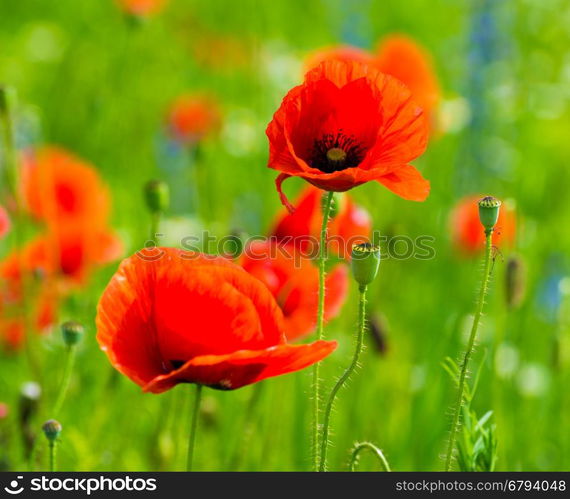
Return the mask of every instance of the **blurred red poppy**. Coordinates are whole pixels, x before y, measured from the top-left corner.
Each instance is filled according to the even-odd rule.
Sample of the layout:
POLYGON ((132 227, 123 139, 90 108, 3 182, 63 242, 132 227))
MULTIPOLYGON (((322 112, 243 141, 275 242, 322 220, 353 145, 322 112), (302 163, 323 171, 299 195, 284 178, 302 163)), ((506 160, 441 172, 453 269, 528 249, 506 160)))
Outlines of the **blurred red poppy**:
POLYGON ((192 145, 204 139, 209 135, 218 131, 221 125, 221 112, 217 102, 212 96, 193 94, 188 94, 180 97, 174 101, 168 113, 167 122, 170 132, 174 139, 182 143, 192 145))
POLYGON ((87 224, 91 227, 100 227, 106 223, 110 208, 110 200, 107 188, 103 184, 95 168, 68 152, 60 148, 49 146, 26 152, 23 157, 22 181, 24 195, 28 209, 37 218, 50 226, 77 222, 87 224))
POLYGON ((143 251, 124 260, 104 292, 98 306, 97 321, 97 340, 113 366, 148 392, 161 393, 180 383, 197 383, 224 390, 235 389, 271 377, 299 370, 323 359, 336 348, 336 343, 321 341, 306 345, 287 345, 283 331, 283 317, 280 309, 267 287, 238 266, 226 260, 171 248, 156 248, 153 252, 143 251))
POLYGON ((10 220, 8 215, 5 209, 0 205, 0 238, 4 237, 10 229, 10 220))
POLYGON ((415 41, 404 35, 391 35, 383 40, 379 45, 377 51, 377 56, 374 62, 381 72, 393 76, 406 85, 410 90, 414 100, 424 111, 427 117, 431 120, 440 100, 440 88, 429 53, 415 41))
POLYGON ((35 333, 45 334, 55 322, 60 298, 58 290, 47 282, 40 283, 39 286, 31 286, 35 289, 32 294, 28 289, 25 308, 20 286, 14 287, 14 282, 10 283, 5 281, 0 289, 0 343, 11 350, 17 350, 22 346, 25 338, 25 328, 30 327, 35 333))
POLYGON ((83 282, 97 265, 103 265, 119 258, 123 250, 122 244, 118 237, 108 229, 100 229, 94 228, 91 232, 87 227, 76 225, 62 225, 39 236, 27 243, 24 247, 5 258, 0 264, 0 275, 8 276, 13 279, 20 279, 23 274, 39 274, 45 277, 69 279, 68 284, 72 281, 79 283, 83 282))
MULTIPOLYGON (((284 318, 284 331, 288 340, 293 341, 309 334, 315 330, 317 318, 319 279, 318 269, 311 260, 301 257, 296 259, 294 246, 283 247, 269 241, 256 241, 249 246, 244 253, 240 262, 244 269, 264 283, 272 293, 281 308, 284 318)), ((338 315, 346 299, 348 288, 348 272, 346 266, 338 263, 326 276, 325 319, 331 319, 338 315)))
MULTIPOLYGON (((302 191, 295 204, 296 208, 294 213, 286 212, 279 216, 275 222, 271 233, 278 241, 287 240, 305 255, 311 255, 318 247, 318 243, 322 221, 322 214, 321 203, 322 191, 309 185, 302 191)), ((371 218, 367 211, 355 203, 350 196, 346 194, 343 198, 337 214, 329 223, 328 228, 329 251, 343 258, 349 258, 353 244, 369 241, 372 228, 371 218)))
MULTIPOLYGON (((451 214, 451 231, 454 244, 458 250, 466 254, 475 254, 484 249, 485 243, 484 229, 479 219, 478 202, 483 196, 479 195, 473 195, 464 198, 456 205, 451 214)), ((516 218, 514 210, 510 207, 508 203, 503 203, 500 209, 499 217, 492 236, 493 245, 497 247, 511 246, 514 242, 516 229, 516 218)))
POLYGON ((140 17, 146 17, 157 14, 161 10, 163 9, 167 2, 167 0, 117 0, 120 7, 128 14, 140 17))
POLYGON ((270 147, 269 167, 281 172, 276 181, 277 188, 284 205, 293 210, 281 189, 282 181, 291 176, 299 176, 319 188, 330 191, 345 191, 369 181, 376 180, 405 199, 423 201, 429 193, 429 184, 409 162, 423 153, 427 145, 428 129, 422 110, 412 99, 409 90, 397 80, 361 63, 331 60, 324 62, 307 73, 303 84, 289 91, 267 128, 270 147))

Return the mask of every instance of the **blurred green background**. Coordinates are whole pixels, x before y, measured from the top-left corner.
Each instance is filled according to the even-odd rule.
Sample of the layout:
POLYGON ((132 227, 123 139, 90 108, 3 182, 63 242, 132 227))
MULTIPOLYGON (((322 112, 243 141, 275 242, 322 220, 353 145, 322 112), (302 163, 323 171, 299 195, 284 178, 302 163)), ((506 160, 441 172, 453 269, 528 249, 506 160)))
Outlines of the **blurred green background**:
MULTIPOLYGON (((518 215, 516 248, 503 250, 497 258, 472 372, 483 366, 473 408, 480 416, 493 409, 498 439, 498 470, 570 470, 570 298, 569 261, 570 183, 570 4, 562 0, 516 0, 502 2, 435 0, 276 1, 171 0, 163 11, 141 23, 128 19, 112 0, 0 0, 0 81, 18 89, 18 146, 59 144, 96 165, 113 194, 113 223, 130 254, 144 244, 150 226, 140 190, 150 178, 163 178, 182 189, 193 181, 185 168, 187 157, 164 137, 164 118, 169 105, 180 93, 206 91, 218 98, 224 116, 220 134, 201 145, 200 160, 206 171, 200 194, 206 201, 200 213, 190 216, 182 195, 163 225, 164 245, 205 228, 221 236, 238 227, 252 234, 264 234, 280 206, 274 186, 275 172, 266 168, 268 151, 265 129, 286 91, 301 80, 303 59, 310 50, 343 42, 370 49, 385 35, 398 31, 414 38, 431 52, 443 92, 442 112, 451 125, 445 133, 436 134, 416 165, 432 183, 431 196, 422 204, 404 201, 378 185, 363 185, 350 194, 370 212, 380 233, 435 237, 435 259, 384 260, 370 294, 370 311, 385 316, 387 351, 380 355, 370 341, 359 370, 336 403, 329 465, 333 469, 346 469, 349 449, 355 441, 370 440, 383 449, 394 470, 441 470, 455 389, 441 362, 448 356, 459 359, 481 275, 481 260, 458 257, 451 243, 448 216, 455 203, 466 194, 487 193, 515 202, 518 215), (518 309, 506 309, 504 293, 505 259, 515 253, 525 261, 528 271, 525 299, 518 309)), ((65 425, 58 456, 61 470, 182 470, 189 420, 190 386, 182 385, 162 396, 146 395, 126 378, 113 381, 112 369, 95 342, 95 304, 117 265, 111 265, 93 277, 88 288, 69 298, 60 316, 84 321, 88 328, 61 421, 65 425)), ((309 468, 310 370, 306 370, 233 392, 206 391, 195 458, 197 470, 303 470, 309 468), (260 400, 254 411, 247 408, 257 389, 260 400)), ((21 385, 31 379, 23 355, 0 354, 0 401, 9 404, 10 416, 0 422, 0 458, 7 469, 26 470, 16 416, 21 385)), ((350 359, 358 290, 353 286, 342 316, 329 323, 325 335, 340 340, 338 351, 323 364, 323 377, 329 385, 350 359)), ((58 333, 42 340, 43 398, 53 397, 61 376, 63 348, 58 333)), ((296 178, 284 187, 291 197, 304 185, 296 178)), ((372 457, 364 456, 359 469, 377 469, 372 457)), ((10 250, 11 238, 0 242, 1 256, 10 250)), ((47 459, 42 440, 37 453, 40 464, 47 459)))

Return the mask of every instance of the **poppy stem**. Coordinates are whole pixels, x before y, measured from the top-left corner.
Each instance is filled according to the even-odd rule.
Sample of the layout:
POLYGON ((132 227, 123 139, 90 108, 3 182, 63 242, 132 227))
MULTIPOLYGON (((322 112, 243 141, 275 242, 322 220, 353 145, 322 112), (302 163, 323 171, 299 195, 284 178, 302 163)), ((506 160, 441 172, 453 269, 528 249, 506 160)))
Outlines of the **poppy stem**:
POLYGON ((74 364, 75 354, 75 346, 71 345, 67 347, 66 361, 62 380, 59 391, 53 410, 53 416, 57 417, 63 406, 65 398, 70 382, 74 364))
POLYGON ((323 433, 321 443, 321 450, 319 471, 326 471, 326 463, 327 454, 331 412, 337 394, 340 389, 347 381, 358 365, 359 360, 363 347, 364 334, 366 327, 365 322, 366 300, 366 295, 367 285, 360 285, 359 290, 360 294, 359 307, 358 329, 354 354, 351 362, 337 381, 331 392, 324 412, 323 433))
MULTIPOLYGON (((331 190, 326 196, 323 207, 323 218, 320 235, 319 254, 319 295, 317 321, 317 339, 322 340, 324 336, 324 316, 325 294, 325 274, 326 252, 326 245, 327 227, 334 193, 331 190)), ((312 443, 313 459, 314 459, 313 470, 318 472, 319 468, 319 423, 320 401, 320 381, 319 376, 320 362, 316 362, 313 368, 313 425, 312 429, 313 437, 312 443)))
POLYGON ((49 444, 49 468, 50 472, 55 472, 56 470, 56 441, 50 441, 49 444))
POLYGON ((349 471, 353 472, 356 471, 356 466, 358 462, 359 455, 363 450, 368 449, 376 456, 381 465, 382 471, 389 472, 391 471, 389 464, 381 449, 376 446, 370 442, 362 442, 356 444, 352 451, 350 460, 349 465, 349 471))
POLYGON ((196 436, 197 426, 200 404, 201 403, 202 385, 200 384, 196 384, 195 398, 193 407, 189 439, 187 459, 187 471, 192 471, 193 459, 196 436))
POLYGON ((161 216, 160 212, 156 212, 151 214, 150 233, 150 241, 153 241, 156 246, 158 246, 158 240, 157 242, 158 237, 157 237, 160 224, 160 220, 161 216))
POLYGON ((459 421, 464 402, 464 394, 467 375, 467 370, 469 361, 473 353, 476 336, 482 314, 485 298, 488 288, 491 273, 492 237, 493 228, 485 230, 486 241, 485 254, 484 273, 479 294, 478 301, 467 346, 461 367, 458 383, 458 392, 456 402, 454 409, 450 436, 449 439, 445 465, 445 471, 450 471, 451 467, 459 421))

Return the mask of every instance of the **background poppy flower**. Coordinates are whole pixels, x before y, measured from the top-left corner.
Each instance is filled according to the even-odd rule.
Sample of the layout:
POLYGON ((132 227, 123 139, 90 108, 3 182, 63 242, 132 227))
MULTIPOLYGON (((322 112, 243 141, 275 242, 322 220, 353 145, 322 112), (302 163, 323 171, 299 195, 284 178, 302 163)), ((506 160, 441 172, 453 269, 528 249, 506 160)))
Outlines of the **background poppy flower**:
MULTIPOLYGON (((296 258, 282 251, 277 245, 267 241, 255 241, 246 250, 240 262, 244 269, 264 283, 272 293, 281 308, 284 318, 284 329, 287 339, 291 341, 307 335, 315 330, 317 318, 319 277, 317 268, 312 261, 305 258, 296 258)), ((345 302, 348 290, 348 272, 345 265, 339 263, 326 276, 325 319, 331 319, 338 315, 342 306, 345 302)), ((294 247, 290 246, 291 253, 295 251, 294 247)))
MULTIPOLYGON (((295 202, 296 210, 292 213, 286 212, 277 218, 271 232, 278 240, 291 239, 294 246, 305 254, 311 254, 313 249, 318 248, 318 240, 322 223, 322 214, 321 203, 322 191, 309 185, 301 193, 295 202), (309 247, 314 243, 314 248, 309 247)), ((349 195, 344 195, 339 211, 336 216, 330 220, 328 227, 328 240, 335 239, 329 246, 328 250, 342 258, 347 258, 351 253, 352 245, 368 241, 372 228, 371 218, 367 211, 355 203, 349 195)))
POLYGON ((222 258, 215 258, 171 248, 159 248, 162 258, 149 260, 136 255, 124 260, 104 292, 98 306, 97 321, 97 340, 115 367, 148 392, 159 393, 167 390, 179 383, 197 383, 220 389, 234 389, 271 377, 302 369, 323 359, 335 349, 337 343, 320 341, 307 345, 287 345, 283 331, 283 317, 280 309, 266 286, 238 266, 222 258))
POLYGON ((397 80, 361 63, 334 60, 324 62, 307 73, 303 84, 289 91, 266 130, 270 145, 269 167, 281 172, 276 181, 277 188, 283 203, 291 210, 291 206, 282 192, 281 184, 289 176, 299 176, 319 188, 330 191, 345 191, 369 181, 376 180, 405 199, 421 201, 429 194, 429 184, 409 162, 424 152, 427 144, 428 131, 422 109, 413 101, 409 90, 397 80))
POLYGON ((383 40, 378 46, 377 55, 374 62, 380 71, 396 78, 406 85, 410 90, 413 98, 431 120, 440 100, 440 89, 431 59, 430 54, 411 38, 403 35, 391 35, 383 40))
POLYGON ((5 209, 0 205, 0 238, 4 237, 6 234, 10 229, 10 220, 7 213, 5 209))
POLYGON ((110 200, 107 188, 102 182, 95 168, 64 150, 53 146, 49 146, 26 152, 23 157, 22 183, 25 201, 30 212, 37 218, 50 226, 56 226, 63 223, 82 223, 97 227, 106 223, 110 208, 110 200))
POLYGON ((174 139, 185 144, 194 144, 202 140, 209 135, 215 133, 221 127, 221 112, 218 104, 213 97, 204 95, 187 94, 180 97, 174 101, 168 113, 167 122, 169 130, 174 139))
MULTIPOLYGON (((479 218, 478 207, 478 200, 482 198, 482 195, 471 195, 460 200, 453 210, 450 217, 452 237, 455 247, 465 254, 475 254, 483 250, 485 245, 485 239, 484 230, 479 218)), ((503 203, 500 209, 498 220, 492 235, 492 241, 494 246, 499 247, 513 245, 516 231, 516 218, 514 209, 507 203, 503 203)))
POLYGON ((131 15, 142 17, 147 17, 156 14, 163 9, 167 2, 166 0, 117 0, 119 5, 122 10, 131 15))

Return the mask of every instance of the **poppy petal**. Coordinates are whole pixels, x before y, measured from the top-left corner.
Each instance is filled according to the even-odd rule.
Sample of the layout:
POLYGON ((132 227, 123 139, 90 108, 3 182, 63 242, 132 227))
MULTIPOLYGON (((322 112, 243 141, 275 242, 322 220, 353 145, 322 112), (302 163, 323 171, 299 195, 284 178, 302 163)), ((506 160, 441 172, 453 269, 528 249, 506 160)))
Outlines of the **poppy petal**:
POLYGON ((210 355, 198 356, 187 362, 180 368, 170 373, 158 376, 143 387, 144 391, 155 393, 161 393, 182 382, 203 384, 215 388, 225 390, 235 389, 272 377, 300 370, 309 366, 323 359, 335 350, 337 343, 333 341, 324 341, 320 340, 311 344, 301 345, 282 344, 262 350, 243 350, 225 355, 210 355))
POLYGON ((423 201, 428 197, 430 189, 430 183, 411 165, 406 165, 399 168, 395 171, 387 175, 384 175, 376 180, 393 192, 406 200, 419 201, 423 201))

